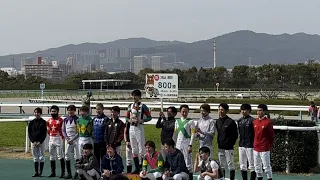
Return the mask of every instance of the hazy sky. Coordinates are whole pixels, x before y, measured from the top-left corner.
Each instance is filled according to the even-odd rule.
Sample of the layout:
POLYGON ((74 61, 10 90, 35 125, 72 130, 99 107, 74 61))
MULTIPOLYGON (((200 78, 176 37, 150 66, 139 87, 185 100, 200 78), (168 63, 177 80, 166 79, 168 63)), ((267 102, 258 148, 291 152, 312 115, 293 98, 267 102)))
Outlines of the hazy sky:
POLYGON ((177 40, 191 42, 210 38, 234 31, 247 29, 259 32, 275 34, 303 32, 313 34, 320 34, 319 8, 320 0, 308 0, 304 1, 292 0, 0 0, 0 55, 15 53, 30 52, 70 44, 77 44, 85 42, 107 42, 122 38, 137 37, 144 37, 156 40, 177 40))

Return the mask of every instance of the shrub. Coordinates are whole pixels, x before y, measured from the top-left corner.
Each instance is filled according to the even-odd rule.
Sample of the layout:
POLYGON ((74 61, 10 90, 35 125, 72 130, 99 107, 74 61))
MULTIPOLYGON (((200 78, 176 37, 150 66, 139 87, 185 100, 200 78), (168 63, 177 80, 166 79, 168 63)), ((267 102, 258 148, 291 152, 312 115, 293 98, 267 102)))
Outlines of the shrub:
MULTIPOLYGON (((318 155, 319 147, 318 136, 317 131, 295 131, 275 130, 275 139, 272 151, 271 152, 271 159, 272 167, 274 171, 286 171, 286 157, 288 157, 290 172, 295 173, 306 173, 310 172, 310 170, 318 165, 318 155), (287 136, 289 138, 286 145, 286 140, 287 136)), ((273 125, 285 126, 308 127, 312 127, 316 125, 315 122, 308 121, 292 120, 285 120, 280 118, 273 121, 273 125)))

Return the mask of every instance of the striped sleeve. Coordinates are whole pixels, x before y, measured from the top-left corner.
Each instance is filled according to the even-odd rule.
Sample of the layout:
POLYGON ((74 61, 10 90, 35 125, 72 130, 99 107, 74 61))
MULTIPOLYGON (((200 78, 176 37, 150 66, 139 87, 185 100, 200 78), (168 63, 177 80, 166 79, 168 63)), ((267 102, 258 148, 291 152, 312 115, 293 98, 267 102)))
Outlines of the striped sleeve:
POLYGON ((131 104, 129 104, 129 105, 126 112, 125 119, 127 123, 130 119, 131 108, 131 104))
POLYGON ((142 108, 144 108, 144 112, 143 110, 144 114, 144 122, 147 122, 151 120, 152 119, 150 110, 144 103, 142 108))

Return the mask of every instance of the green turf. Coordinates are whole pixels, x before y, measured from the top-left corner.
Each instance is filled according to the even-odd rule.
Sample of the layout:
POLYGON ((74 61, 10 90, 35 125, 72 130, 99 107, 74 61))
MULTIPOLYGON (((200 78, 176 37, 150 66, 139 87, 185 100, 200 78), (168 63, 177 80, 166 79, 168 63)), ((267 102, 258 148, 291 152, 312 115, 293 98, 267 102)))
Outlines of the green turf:
MULTIPOLYGON (((22 122, 1 122, 0 125, 0 134, 2 134, 4 138, 0 138, 0 147, 24 147, 25 145, 25 128, 26 124, 22 122)), ((161 129, 157 129, 154 125, 145 125, 145 128, 146 140, 150 140, 154 141, 157 147, 157 150, 160 150, 161 144, 160 136, 161 132, 161 129)), ((216 136, 215 136, 213 144, 214 144, 214 158, 217 159, 217 143, 216 136)), ((235 162, 238 162, 238 148, 236 144, 235 149, 235 162)), ((193 146, 193 152, 196 153, 198 146, 198 141, 196 141, 193 146)))
POLYGON ((0 137, 0 147, 24 147, 25 145, 25 135, 26 123, 24 122, 1 122, 0 125, 0 133, 2 137, 1 139, 0 137))

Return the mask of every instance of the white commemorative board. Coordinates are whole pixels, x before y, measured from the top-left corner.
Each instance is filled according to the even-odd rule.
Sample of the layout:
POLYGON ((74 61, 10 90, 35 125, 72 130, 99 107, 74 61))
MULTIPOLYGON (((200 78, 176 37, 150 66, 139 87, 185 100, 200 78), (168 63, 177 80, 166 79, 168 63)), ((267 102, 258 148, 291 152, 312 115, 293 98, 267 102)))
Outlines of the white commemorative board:
POLYGON ((145 85, 146 97, 149 98, 178 98, 178 83, 179 83, 177 74, 170 74, 158 73, 155 73, 151 74, 146 74, 146 81, 145 85))

